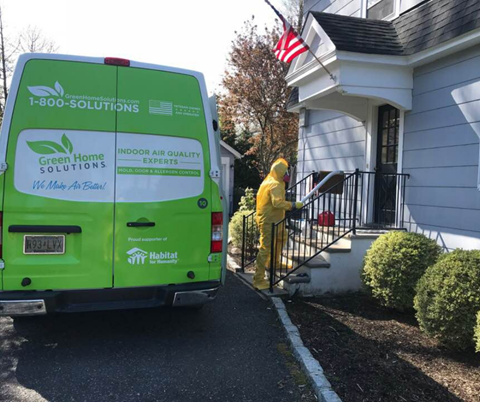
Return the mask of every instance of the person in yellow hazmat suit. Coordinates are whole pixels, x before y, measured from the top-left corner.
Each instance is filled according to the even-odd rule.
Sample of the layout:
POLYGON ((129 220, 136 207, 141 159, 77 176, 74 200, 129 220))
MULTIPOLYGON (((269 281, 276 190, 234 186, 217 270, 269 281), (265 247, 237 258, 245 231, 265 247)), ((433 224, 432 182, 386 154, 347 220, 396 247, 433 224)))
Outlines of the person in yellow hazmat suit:
MULTIPOLYGON (((283 159, 279 159, 274 162, 268 175, 262 183, 257 194, 256 209, 256 219, 260 234, 260 246, 256 261, 256 270, 253 279, 253 284, 256 289, 261 290, 269 288, 269 283, 265 278, 265 274, 266 270, 269 266, 271 253, 272 239, 272 223, 276 223, 285 218, 285 211, 301 208, 304 205, 300 202, 289 202, 285 200, 285 182, 288 177, 287 173, 288 167, 288 163, 283 159)), ((285 229, 279 227, 275 242, 276 261, 278 265, 283 247, 287 239, 285 229)))

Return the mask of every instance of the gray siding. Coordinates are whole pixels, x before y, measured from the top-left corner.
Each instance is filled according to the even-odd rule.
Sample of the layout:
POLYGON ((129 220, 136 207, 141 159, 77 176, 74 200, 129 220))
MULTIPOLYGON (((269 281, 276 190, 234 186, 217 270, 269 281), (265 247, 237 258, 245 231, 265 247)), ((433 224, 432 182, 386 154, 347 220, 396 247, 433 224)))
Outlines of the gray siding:
MULTIPOLYGON (((366 132, 365 127, 362 123, 335 111, 319 110, 309 110, 309 126, 300 130, 298 149, 298 160, 297 179, 300 179, 313 171, 324 171, 339 170, 352 171, 358 168, 363 169, 365 164, 365 144, 366 132)), ((311 11, 319 11, 350 16, 360 16, 361 0, 305 0, 305 16, 311 11)), ((314 43, 311 48, 316 48, 314 43)))
POLYGON ((336 112, 326 111, 317 111, 311 110, 309 117, 309 126, 300 130, 298 150, 298 162, 297 179, 300 179, 313 171, 318 171, 343 170, 350 171, 364 167, 365 151, 365 140, 366 132, 363 124, 349 117, 336 112))
POLYGON ((306 16, 309 11, 313 11, 324 12, 349 16, 360 16, 361 0, 306 0, 304 10, 306 16))
POLYGON ((414 73, 413 110, 405 116, 403 171, 411 175, 411 179, 407 182, 406 199, 406 217, 408 229, 426 234, 435 239, 448 250, 459 247, 468 248, 477 247, 480 243, 480 192, 477 188, 479 160, 480 109, 480 47, 476 47, 448 57, 417 69, 414 73))

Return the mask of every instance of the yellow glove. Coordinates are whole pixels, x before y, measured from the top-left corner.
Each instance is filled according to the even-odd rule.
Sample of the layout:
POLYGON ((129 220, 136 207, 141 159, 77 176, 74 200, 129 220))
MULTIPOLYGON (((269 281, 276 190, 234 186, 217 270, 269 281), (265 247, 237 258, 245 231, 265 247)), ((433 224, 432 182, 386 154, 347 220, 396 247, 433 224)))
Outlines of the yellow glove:
POLYGON ((304 204, 301 202, 295 202, 295 209, 299 209, 303 207, 304 204))

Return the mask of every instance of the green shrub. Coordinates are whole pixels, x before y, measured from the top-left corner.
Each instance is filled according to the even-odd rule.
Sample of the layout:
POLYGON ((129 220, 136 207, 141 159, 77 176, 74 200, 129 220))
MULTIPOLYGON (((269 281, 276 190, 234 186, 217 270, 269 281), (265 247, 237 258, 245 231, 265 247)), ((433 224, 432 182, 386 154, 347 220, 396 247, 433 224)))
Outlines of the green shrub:
MULTIPOLYGON (((240 211, 240 210, 235 213, 230 221, 229 228, 229 236, 233 245, 238 248, 242 248, 243 226, 243 217, 248 215, 253 211, 240 211)), ((247 235, 247 247, 251 248, 254 247, 255 239, 259 237, 257 226, 254 219, 249 218, 247 227, 246 225, 247 235)))
MULTIPOLYGON (((231 239, 233 245, 238 248, 242 248, 243 226, 243 216, 246 216, 252 213, 255 209, 255 198, 254 191, 248 187, 245 191, 245 195, 241 197, 239 204, 239 209, 233 216, 229 225, 229 236, 231 239)), ((248 219, 246 228, 247 232, 246 237, 246 245, 249 250, 254 250, 259 234, 254 215, 248 219)))
POLYGON ((476 352, 480 352, 480 310, 477 315, 476 325, 474 331, 474 341, 476 342, 475 346, 476 350, 476 352))
POLYGON ((444 256, 434 265, 429 267, 417 285, 415 301, 416 316, 421 329, 447 346, 454 349, 465 349, 473 344, 473 340, 476 315, 480 308, 480 251, 476 250, 472 251, 457 250, 444 256))
POLYGON ((424 273, 427 267, 435 263, 441 253, 441 249, 434 240, 430 240, 421 234, 393 231, 379 237, 367 252, 364 261, 362 279, 364 283, 371 292, 372 296, 384 306, 402 311, 413 308, 413 301, 415 294, 415 286, 424 273))
POLYGON ((251 188, 246 188, 245 191, 245 195, 241 197, 241 199, 239 203, 239 211, 248 211, 252 212, 252 211, 256 210, 256 204, 255 193, 253 189, 251 188))

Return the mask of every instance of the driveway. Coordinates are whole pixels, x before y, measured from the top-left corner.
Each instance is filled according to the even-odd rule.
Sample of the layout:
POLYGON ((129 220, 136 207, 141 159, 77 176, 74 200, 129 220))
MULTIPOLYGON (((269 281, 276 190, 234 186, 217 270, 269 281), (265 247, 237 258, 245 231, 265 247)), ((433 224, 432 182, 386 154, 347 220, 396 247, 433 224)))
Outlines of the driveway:
POLYGON ((77 314, 51 317, 35 317, 17 320, 5 317, 0 318, 0 401, 197 401, 311 401, 315 400, 308 386, 303 386, 304 379, 286 346, 286 341, 271 304, 240 282, 238 278, 229 272, 226 286, 222 288, 216 301, 199 312, 178 309, 140 310, 77 314))

